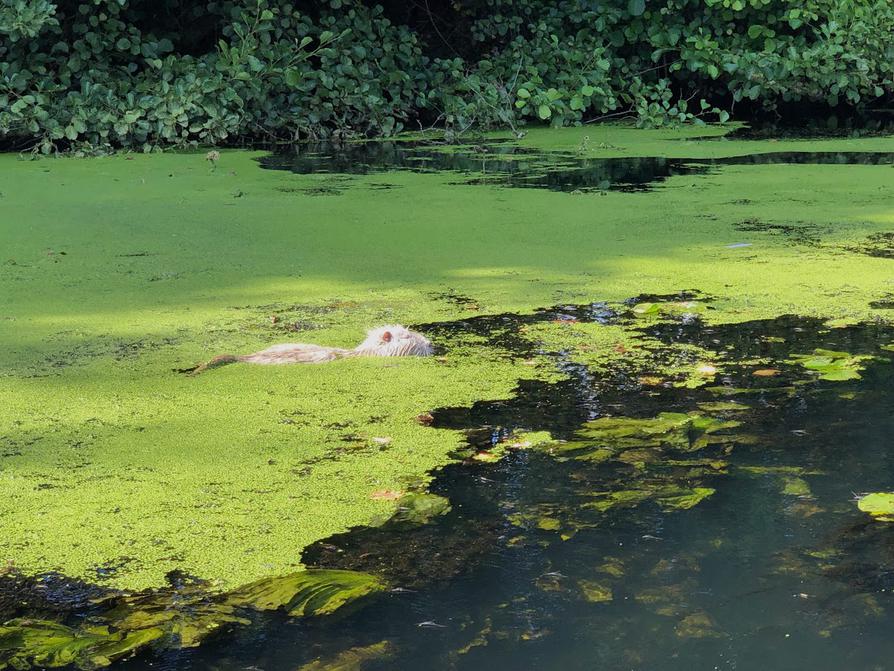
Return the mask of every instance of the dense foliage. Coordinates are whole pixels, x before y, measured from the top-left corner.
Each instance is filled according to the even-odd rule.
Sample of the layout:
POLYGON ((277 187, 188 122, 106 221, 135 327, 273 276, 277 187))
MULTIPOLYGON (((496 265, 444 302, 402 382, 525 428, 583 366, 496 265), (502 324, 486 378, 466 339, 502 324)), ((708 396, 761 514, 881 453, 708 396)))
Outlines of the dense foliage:
POLYGON ((704 118, 725 120, 739 102, 769 108, 795 100, 861 106, 894 91, 894 4, 886 0, 443 0, 416 4, 383 1, 333 0, 296 5, 280 0, 57 0, 0 0, 0 136, 8 143, 46 151, 73 146, 83 149, 229 143, 245 140, 388 134, 410 127, 435 124, 454 134, 473 128, 520 125, 531 120, 563 125, 610 116, 630 115, 646 126, 704 118))

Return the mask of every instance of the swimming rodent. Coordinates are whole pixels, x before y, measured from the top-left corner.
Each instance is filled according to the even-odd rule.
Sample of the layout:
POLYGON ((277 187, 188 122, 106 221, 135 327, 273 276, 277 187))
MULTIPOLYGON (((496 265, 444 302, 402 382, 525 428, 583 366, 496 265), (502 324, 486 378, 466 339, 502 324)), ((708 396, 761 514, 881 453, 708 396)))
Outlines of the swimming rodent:
POLYGON ((268 365, 299 363, 321 363, 352 356, 430 356, 434 351, 431 343, 425 336, 399 325, 387 325, 368 331, 366 339, 352 350, 304 343, 275 345, 263 350, 247 355, 219 355, 208 362, 181 372, 188 372, 194 375, 209 369, 232 363, 241 362, 268 365))

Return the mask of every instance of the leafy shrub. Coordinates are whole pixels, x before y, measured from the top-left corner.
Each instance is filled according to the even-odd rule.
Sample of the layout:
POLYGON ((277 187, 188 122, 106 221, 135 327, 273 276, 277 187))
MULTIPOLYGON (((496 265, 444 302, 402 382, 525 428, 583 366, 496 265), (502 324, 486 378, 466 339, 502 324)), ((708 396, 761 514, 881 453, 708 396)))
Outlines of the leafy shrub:
POLYGON ((405 3, 345 0, 310 3, 304 10, 282 0, 154 0, 0 0, 0 136, 11 147, 31 147, 44 152, 71 147, 85 151, 258 141, 292 141, 308 137, 392 134, 415 124, 439 124, 455 135, 471 128, 516 127, 530 121, 563 125, 622 115, 635 117, 641 125, 661 125, 702 119, 723 120, 741 103, 772 108, 781 103, 804 101, 859 107, 893 91, 894 5, 886 0, 556 0, 433 0, 422 14, 405 3), (446 37, 442 27, 460 26, 446 37))

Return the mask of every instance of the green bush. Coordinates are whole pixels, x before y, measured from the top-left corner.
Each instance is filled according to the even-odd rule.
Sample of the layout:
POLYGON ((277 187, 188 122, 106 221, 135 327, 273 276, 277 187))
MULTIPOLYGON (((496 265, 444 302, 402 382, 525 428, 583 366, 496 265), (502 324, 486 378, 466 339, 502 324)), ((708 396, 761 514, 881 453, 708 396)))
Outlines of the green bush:
POLYGON ((419 16, 404 3, 379 4, 348 0, 308 3, 303 9, 279 0, 234 0, 196 3, 179 0, 0 0, 0 136, 7 146, 48 152, 69 148, 96 153, 122 147, 150 150, 156 147, 390 134, 412 126, 438 124, 454 135, 473 128, 518 127, 530 121, 563 125, 622 115, 635 117, 641 125, 659 125, 703 119, 724 120, 740 103, 772 109, 781 103, 804 102, 860 107, 893 91, 894 5, 886 0, 495 0, 444 0, 430 3, 430 14, 419 16), (458 25, 447 40, 439 26, 458 25))

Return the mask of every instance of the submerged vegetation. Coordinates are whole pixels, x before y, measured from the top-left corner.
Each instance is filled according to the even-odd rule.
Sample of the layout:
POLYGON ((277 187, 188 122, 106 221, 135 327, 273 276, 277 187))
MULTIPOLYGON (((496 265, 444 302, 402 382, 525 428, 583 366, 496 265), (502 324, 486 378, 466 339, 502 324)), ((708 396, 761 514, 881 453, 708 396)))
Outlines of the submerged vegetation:
POLYGON ((84 669, 101 668, 151 645, 158 648, 192 648, 220 630, 250 623, 246 616, 252 611, 269 611, 282 610, 292 617, 328 615, 359 599, 384 588, 384 584, 373 576, 347 571, 308 570, 286 576, 257 581, 225 595, 210 596, 206 584, 183 584, 173 593, 165 592, 111 596, 92 605, 93 612, 80 626, 72 627, 54 621, 23 618, 7 621, 0 629, 0 669, 58 668, 74 665, 84 669))

